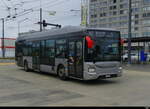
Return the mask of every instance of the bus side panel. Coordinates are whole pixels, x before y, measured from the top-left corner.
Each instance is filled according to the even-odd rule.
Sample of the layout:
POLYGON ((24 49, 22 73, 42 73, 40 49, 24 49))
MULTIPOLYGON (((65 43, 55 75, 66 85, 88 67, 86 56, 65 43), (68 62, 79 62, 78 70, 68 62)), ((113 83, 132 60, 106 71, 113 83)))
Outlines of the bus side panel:
POLYGON ((49 73, 53 74, 57 74, 56 71, 57 73, 57 69, 53 66, 46 65, 42 64, 41 66, 40 64, 40 71, 49 73))

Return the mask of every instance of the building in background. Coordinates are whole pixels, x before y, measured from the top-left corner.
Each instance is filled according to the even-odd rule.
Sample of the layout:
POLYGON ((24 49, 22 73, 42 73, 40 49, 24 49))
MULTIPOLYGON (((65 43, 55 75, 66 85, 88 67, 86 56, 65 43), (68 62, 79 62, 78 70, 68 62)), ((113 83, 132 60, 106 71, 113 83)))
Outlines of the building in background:
MULTIPOLYGON (((5 53, 5 57, 15 57, 15 43, 16 39, 14 38, 4 38, 4 45, 5 53)), ((0 38, 0 57, 2 57, 2 38, 0 38)))
MULTIPOLYGON (((128 37, 128 21, 129 4, 129 0, 89 0, 89 26, 92 27, 112 28, 116 28, 116 29, 121 31, 121 34, 122 38, 127 39, 128 37)), ((139 52, 144 49, 146 52, 150 52, 150 0, 132 0, 132 42, 132 52, 139 52)), ((124 45, 125 49, 124 47, 125 52, 129 51, 127 49, 128 45, 127 43, 124 45)))
POLYGON ((81 26, 87 27, 89 23, 89 0, 81 0, 81 26))

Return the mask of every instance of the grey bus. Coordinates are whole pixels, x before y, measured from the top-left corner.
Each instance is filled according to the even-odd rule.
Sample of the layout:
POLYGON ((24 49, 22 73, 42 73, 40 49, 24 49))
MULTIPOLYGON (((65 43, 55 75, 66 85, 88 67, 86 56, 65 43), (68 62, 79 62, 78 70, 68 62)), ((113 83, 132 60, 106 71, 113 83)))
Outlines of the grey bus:
POLYGON ((87 80, 104 79, 117 77, 121 77, 122 75, 121 57, 120 32, 114 29, 94 28, 81 27, 73 26, 67 26, 69 27, 64 27, 60 29, 45 30, 41 32, 24 33, 20 34, 16 41, 16 51, 15 56, 17 66, 24 67, 25 71, 33 70, 38 71, 45 72, 58 75, 60 79, 64 80, 68 78, 72 78, 82 80, 87 80))

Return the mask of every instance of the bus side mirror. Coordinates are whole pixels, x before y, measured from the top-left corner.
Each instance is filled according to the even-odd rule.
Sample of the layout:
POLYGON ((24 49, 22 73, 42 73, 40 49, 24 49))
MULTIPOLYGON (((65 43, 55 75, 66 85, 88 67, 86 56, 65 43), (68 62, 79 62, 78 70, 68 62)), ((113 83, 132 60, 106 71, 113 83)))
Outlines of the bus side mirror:
POLYGON ((90 36, 86 36, 86 39, 88 48, 93 48, 94 45, 94 41, 92 40, 90 36))
POLYGON ((123 46, 125 42, 125 40, 123 39, 121 39, 120 42, 121 45, 123 46))

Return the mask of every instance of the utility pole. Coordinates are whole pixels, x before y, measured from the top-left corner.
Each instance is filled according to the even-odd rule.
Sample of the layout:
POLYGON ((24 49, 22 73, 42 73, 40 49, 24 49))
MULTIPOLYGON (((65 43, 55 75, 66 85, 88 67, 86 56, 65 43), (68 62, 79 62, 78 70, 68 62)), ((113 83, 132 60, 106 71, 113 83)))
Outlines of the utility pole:
MULTIPOLYGON (((40 22, 43 22, 42 21, 42 8, 40 8, 40 22)), ((42 24, 40 23, 40 31, 42 31, 42 24)))
MULTIPOLYGON (((42 22, 42 1, 40 0, 40 22, 42 22)), ((42 24, 40 24, 40 31, 42 31, 42 24)))
POLYGON ((2 54, 3 58, 5 58, 5 54, 4 41, 4 18, 2 18, 2 54))
POLYGON ((131 5, 132 1, 130 0, 129 1, 129 13, 128 18, 129 16, 128 27, 128 64, 131 64, 131 25, 132 19, 131 21, 132 12, 131 5))

